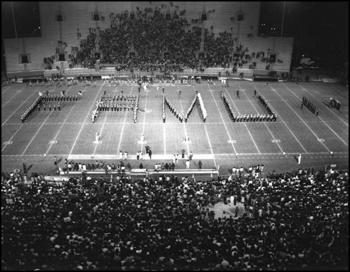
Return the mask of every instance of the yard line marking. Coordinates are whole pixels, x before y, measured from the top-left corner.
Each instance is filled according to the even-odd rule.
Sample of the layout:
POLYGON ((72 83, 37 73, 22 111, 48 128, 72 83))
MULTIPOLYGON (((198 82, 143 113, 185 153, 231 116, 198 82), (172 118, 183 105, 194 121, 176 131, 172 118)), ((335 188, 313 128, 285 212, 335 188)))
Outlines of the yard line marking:
MULTIPOLYGON (((148 91, 146 86, 145 94, 146 92, 145 107, 144 118, 143 122, 142 133, 144 136, 144 129, 146 122, 145 123, 147 112, 147 104, 149 89, 148 91)), ((143 140, 141 143, 141 153, 143 149, 143 140)))
MULTIPOLYGON (((62 124, 60 128, 56 134, 53 140, 54 141, 55 141, 58 135, 63 127, 66 123, 67 120, 69 116, 73 110, 75 106, 74 104, 72 108, 70 111, 65 120, 62 124)), ((48 153, 51 148, 53 144, 54 143, 50 143, 50 145, 46 152, 44 153, 47 154, 48 154, 48 153)))
MULTIPOLYGON (((102 133, 104 126, 105 126, 108 113, 106 111, 104 121, 101 129, 99 133, 99 135, 102 135, 102 133)), ((93 156, 94 156, 98 145, 96 144, 93 152, 93 156)))
MULTIPOLYGON (((284 123, 288 130, 289 130, 296 140, 300 145, 302 147, 306 154, 309 154, 301 143, 298 139, 294 134, 287 124, 286 123, 279 114, 278 117, 278 118, 282 120, 282 123, 284 123)), ((254 83, 254 87, 258 90, 259 90, 257 86, 254 83)), ((275 111, 277 112, 276 108, 275 111)))
MULTIPOLYGON (((23 122, 13 135, 8 141, 11 141, 13 138, 22 127, 23 126, 23 122)), ((8 145, 7 143, 2 149, 2 152, 8 145)))
POLYGON ((11 85, 7 86, 5 86, 2 90, 2 95, 10 89, 11 89, 11 85), (7 88, 8 86, 8 89, 5 90, 5 88, 7 88))
POLYGON ((213 157, 215 168, 216 170, 217 168, 217 166, 215 158, 212 147, 209 137, 206 127, 205 123, 204 126, 204 127, 206 134, 210 149, 213 157))
MULTIPOLYGON (((122 128, 120 137, 118 145, 117 152, 121 151, 120 150, 121 142, 123 134, 124 128, 126 121, 125 123, 127 112, 126 110, 124 117, 124 120, 122 124, 122 128)), ((131 90, 130 93, 132 93, 133 87, 134 86, 131 86, 131 90)), ((147 92, 146 95, 147 97, 147 92)), ((129 155, 128 156, 129 158, 129 155)))
POLYGON ((347 123, 342 119, 333 111, 328 107, 321 101, 308 91, 305 87, 301 86, 301 84, 299 84, 299 86, 305 88, 302 90, 304 90, 312 96, 318 101, 327 109, 338 118, 348 127, 349 126, 348 123, 347 123))
MULTIPOLYGON (((349 145, 333 130, 321 117, 317 117, 335 134, 347 147, 349 145)), ((299 99, 298 100, 302 101, 298 96, 285 85, 283 84, 287 89, 289 91, 295 96, 299 99)), ((322 101, 321 103, 323 104, 322 101)))
POLYGON ((81 127, 76 138, 70 151, 68 157, 70 156, 77 141, 86 121, 90 113, 92 108, 96 105, 95 103, 97 98, 103 87, 104 83, 104 81, 101 86, 99 91, 98 91, 96 96, 93 102, 85 119, 84 122, 81 127))
POLYGON ((33 96, 33 93, 34 95, 39 88, 40 90, 40 87, 38 88, 24 101, 11 115, 6 119, 4 123, 2 123, 2 126, 13 116, 15 112, 16 112, 21 108, 24 103, 26 103, 29 98, 33 96))
POLYGON ((41 129, 45 123, 46 121, 50 116, 53 111, 50 111, 49 115, 46 117, 44 121, 39 128, 30 141, 22 153, 23 156, 25 152, 28 148, 34 139, 35 137, 41 129))
MULTIPOLYGON (((118 90, 117 86, 110 86, 115 88, 114 92, 113 90, 113 96, 116 96, 116 94, 118 91, 118 90)), ((107 141, 107 145, 106 149, 108 150, 110 142, 111 141, 107 141)), ((112 124, 113 125, 114 123, 105 122, 103 123, 108 125, 112 124)), ((113 100, 113 105, 115 105, 114 101, 113 100)), ((100 134, 101 136, 102 132, 102 130, 100 134)), ((95 151, 93 152, 95 153, 95 151)), ((94 155, 95 158, 95 154, 94 155)), ((112 113, 113 115, 113 112, 112 113)))
POLYGON ((329 86, 337 90, 339 94, 339 95, 344 96, 345 96, 346 100, 348 97, 347 93, 348 95, 348 89, 347 92, 344 91, 338 88, 338 86, 334 84, 333 84, 329 86))
POLYGON ((7 104, 16 96, 26 87, 23 87, 23 88, 16 92, 16 94, 2 105, 2 108, 7 104))
MULTIPOLYGON (((281 153, 241 153, 238 155, 245 156, 256 156, 260 159, 265 158, 260 156, 279 156, 276 158, 280 158, 283 157, 281 153)), ((42 154, 35 154, 13 155, 7 155, 5 154, 0 156, 5 157, 38 157, 42 158, 42 154)), ((334 152, 333 154, 335 158, 344 158, 348 157, 349 152, 334 152), (345 156, 341 156, 342 154, 347 155, 345 156)), ((69 157, 69 159, 73 159, 75 158, 86 156, 86 159, 91 159, 91 154, 79 154, 81 155, 74 154, 69 157)), ((311 155, 329 155, 329 152, 312 152, 308 153, 302 153, 300 154, 311 155)), ((217 153, 219 154, 215 154, 215 156, 234 156, 237 154, 231 153, 217 153)), ((206 159, 214 159, 214 158, 213 154, 196 154, 196 156, 198 155, 203 156, 201 157, 206 156, 206 159)), ((285 154, 288 155, 296 155, 301 153, 299 152, 293 152, 289 153, 289 152, 285 154)), ((97 155, 94 157, 99 156, 115 156, 115 158, 119 159, 119 155, 97 155)), ((167 159, 171 160, 173 159, 173 155, 166 155, 167 159)), ((67 154, 56 154, 56 156, 67 156, 67 154)), ((155 156, 160 156, 164 157, 164 155, 160 154, 155 154, 155 156)), ((136 160, 136 155, 130 155, 131 158, 135 158, 136 160)), ((326 158, 329 156, 322 156, 319 158, 326 158)), ((271 157, 266 157, 266 159, 270 158, 271 157)), ((312 157, 308 157, 306 158, 310 158, 312 157)), ((153 158, 153 153, 152 156, 153 158)))
POLYGON ((165 124, 163 121, 163 131, 164 145, 164 155, 166 155, 166 133, 165 124))
MULTIPOLYGON (((299 118, 309 129, 315 136, 318 140, 319 137, 316 134, 306 123, 296 112, 283 98, 278 92, 275 92, 288 106, 299 118)), ((330 153, 330 150, 325 144, 321 142, 321 143, 330 153)), ((270 85, 269 86, 271 89, 270 85)))
MULTIPOLYGON (((218 110, 224 125, 230 141, 231 141, 231 144, 235 153, 237 154, 237 151, 236 150, 233 142, 229 132, 225 123, 222 115, 218 105, 216 101, 215 103, 218 110)), ((214 96, 212 91, 210 92, 215 102, 214 96)), ((208 86, 209 90, 211 90, 209 83, 208 86)))
MULTIPOLYGON (((318 117, 332 132, 347 146, 349 145, 333 130, 319 115, 318 117)), ((285 85, 283 84, 287 89, 289 91, 301 101, 302 101, 298 96, 285 85)), ((345 122, 344 123, 348 126, 345 122)), ((334 112, 332 111, 331 111, 332 113, 334 112)), ((316 99, 318 100, 317 97, 316 99)), ((323 104, 322 101, 321 103, 323 104)), ((327 106, 326 108, 328 108, 327 106)))
MULTIPOLYGON (((210 140, 207 130, 206 125, 206 123, 204 123, 204 127, 206 134, 209 146, 211 151, 211 155, 213 156, 214 166, 215 164, 215 169, 217 169, 217 165, 214 154, 210 140)), ((192 84, 193 90, 195 93, 195 89, 193 85, 192 84)))
MULTIPOLYGON (((246 92, 242 92, 247 98, 248 100, 251 104, 257 113, 259 113, 258 111, 253 104, 246 94, 246 92)), ((266 123, 267 122, 263 122, 266 128, 267 128, 273 139, 273 140, 277 140, 276 139, 268 127, 266 123)), ((277 141, 275 141, 282 153, 284 153, 284 152, 277 141)), ((239 87, 241 90, 240 84, 239 87)))
MULTIPOLYGON (((52 142, 51 142, 49 147, 45 154, 49 154, 48 153, 51 148, 53 144, 53 141, 55 141, 62 128, 66 123, 66 120, 67 122, 69 116, 73 110, 73 109, 76 105, 75 103, 72 108, 66 118, 63 123, 55 123, 57 124, 61 124, 61 128, 59 130, 56 134, 52 142)), ((70 91, 73 86, 74 85, 70 86, 66 92, 67 94, 70 91)), ((51 123, 46 123, 49 124, 51 123)), ((53 124, 55 124, 54 122, 53 124)), ((85 90, 85 87, 84 88, 85 90)))
MULTIPOLYGON (((186 127, 186 122, 183 120, 182 122, 184 127, 185 133, 185 139, 187 139, 186 135, 187 136, 189 137, 186 127)), ((180 99, 181 113, 183 113, 183 118, 185 113, 184 111, 182 103, 182 98, 180 95, 180 98, 178 99, 180 99)), ((187 150, 188 154, 190 154, 189 142, 187 140, 186 142, 187 150)))
MULTIPOLYGON (((10 140, 14 137, 19 130, 19 128, 11 138, 10 140)), ((52 145, 51 143, 49 149, 50 149, 52 145)), ((21 126, 20 129, 23 125, 23 122, 21 126)), ((66 91, 68 92, 70 88, 66 91)), ((65 123, 62 123, 62 127, 63 125, 65 123)), ((7 145, 3 148, 4 151, 4 149, 7 145)), ((73 107, 74 109, 75 104, 73 107)), ((46 154, 49 152, 44 153, 46 154)), ((36 123, 39 124, 41 123, 36 123)), ((57 136, 56 134, 56 136, 55 139, 57 136)), ((39 129, 40 131, 40 128, 39 129)))
MULTIPOLYGON (((260 153, 261 153, 257 145, 250 132, 250 131, 247 126, 245 122, 243 122, 253 142, 256 148, 260 155, 260 153)), ((238 109, 235 104, 234 101, 231 96, 227 89, 224 86, 224 89, 227 93, 229 95, 230 99, 232 102, 238 113, 239 114, 240 114, 238 109)))

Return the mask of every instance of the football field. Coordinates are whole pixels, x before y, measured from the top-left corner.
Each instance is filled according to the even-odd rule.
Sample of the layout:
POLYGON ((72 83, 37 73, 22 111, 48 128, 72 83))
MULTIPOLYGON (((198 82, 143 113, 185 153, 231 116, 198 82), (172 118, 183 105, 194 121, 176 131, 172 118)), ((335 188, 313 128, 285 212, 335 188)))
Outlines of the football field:
MULTIPOLYGON (((342 169, 348 169, 349 120, 348 111, 348 88, 336 83, 308 82, 296 84, 295 82, 255 82, 229 81, 230 87, 223 87, 218 80, 209 86, 206 82, 182 85, 169 83, 148 85, 145 91, 142 87, 139 96, 139 109, 136 123, 133 122, 133 111, 101 111, 95 122, 91 121, 92 112, 96 107, 96 102, 104 92, 113 96, 121 93, 133 95, 139 94, 136 84, 111 85, 100 80, 96 86, 85 86, 81 83, 73 86, 49 86, 45 83, 31 86, 16 84, 2 88, 2 171, 10 171, 22 168, 22 162, 32 166, 29 172, 54 173, 54 155, 61 159, 61 167, 65 158, 84 163, 99 161, 119 164, 119 151, 128 152, 128 161, 135 169, 142 162, 145 168, 153 168, 156 162, 171 162, 175 154, 181 154, 181 150, 185 150, 186 154, 193 152, 193 160, 190 166, 191 170, 198 168, 198 160, 202 161, 204 169, 220 168, 220 175, 228 175, 233 166, 247 168, 251 165, 264 164, 266 172, 281 172, 304 168, 324 169, 325 165, 335 164, 342 169), (77 94, 80 90, 84 94, 79 101, 60 101, 61 111, 34 110, 25 123, 21 123, 20 117, 38 96, 39 91, 59 95, 64 88, 67 94, 77 94), (266 110, 254 94, 254 90, 260 91, 277 113, 277 122, 232 122, 220 95, 221 90, 225 93, 235 114, 267 114, 266 110), (186 113, 197 91, 201 94, 208 116, 205 123, 201 117, 199 107, 195 106, 187 122, 181 123, 166 106, 166 122, 163 124, 162 113, 163 86, 166 97, 179 112, 186 113), (301 108, 301 102, 304 95, 319 109, 318 117, 305 107, 301 108), (141 161, 136 161, 136 153, 141 150, 144 154, 146 145, 150 146, 153 153, 151 161, 146 155, 141 161), (340 110, 328 107, 330 96, 342 102, 340 110), (101 143, 94 143, 97 131, 101 136, 101 143), (302 154, 301 165, 297 164, 296 155, 302 154), (143 132, 145 138, 144 142, 140 141, 140 136, 143 132), (184 141, 187 134, 190 141, 184 141), (240 90, 239 98, 236 90, 240 90)), ((185 159, 181 159, 176 168, 185 168, 185 159)), ((57 100, 45 104, 57 105, 57 100)))

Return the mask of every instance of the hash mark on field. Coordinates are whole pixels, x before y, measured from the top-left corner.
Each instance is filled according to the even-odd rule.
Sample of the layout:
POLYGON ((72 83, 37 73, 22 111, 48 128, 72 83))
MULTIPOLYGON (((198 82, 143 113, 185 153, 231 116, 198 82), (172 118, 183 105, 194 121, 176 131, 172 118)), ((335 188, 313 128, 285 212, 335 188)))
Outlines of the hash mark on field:
MULTIPOLYGON (((250 132, 250 129, 249 131, 247 124, 246 126, 246 122, 243 122, 253 142, 256 148, 260 155, 261 153, 255 141, 250 132)), ((224 88, 227 93, 229 96, 232 103, 236 109, 238 113, 239 114, 240 114, 238 109, 236 105, 235 104, 235 103, 230 94, 226 88, 224 88)), ((238 86, 240 86, 239 83, 238 86)))
MULTIPOLYGON (((220 116, 222 120, 226 131, 228 136, 229 136, 229 140, 233 141, 232 140, 231 137, 231 136, 225 123, 219 107, 216 101, 215 100, 215 98, 212 92, 211 94, 212 96, 215 102, 215 103, 216 106, 219 112, 220 116)), ((236 150, 234 145, 233 142, 231 142, 231 144, 235 153, 237 154, 237 150, 236 150)), ((210 90, 210 86, 208 84, 208 86, 210 90)))
MULTIPOLYGON (((273 134, 265 122, 264 123, 264 124, 267 129, 273 138, 273 141, 274 139, 276 144, 277 144, 282 153, 284 152, 281 147, 278 143, 280 142, 280 140, 275 140, 275 139, 274 135, 273 134)), ((245 92, 244 94, 247 98, 248 100, 251 104, 257 113, 259 113, 258 111, 253 104, 246 94, 245 92)))
MULTIPOLYGON (((347 146, 349 145, 333 130, 320 116, 319 118, 333 133, 347 146)), ((287 89, 290 92, 296 97, 298 98, 298 100, 302 101, 302 99, 301 99, 292 91, 284 84, 283 84, 287 89)), ((316 99, 319 101, 317 98, 316 99)), ((325 145, 324 146, 327 148, 325 145)), ((323 102, 322 104, 324 104, 323 102)))
POLYGON ((280 143, 280 140, 278 139, 272 139, 270 140, 274 143, 280 143))
POLYGON ((2 123, 2 127, 15 113, 16 112, 20 109, 25 102, 28 102, 26 101, 36 93, 38 89, 40 89, 41 88, 37 88, 36 90, 35 88, 35 91, 29 96, 28 97, 13 113, 6 119, 4 123, 2 123))
MULTIPOLYGON (((127 112, 125 112, 123 124, 122 122, 122 128, 120 137, 118 145, 117 152, 121 151, 120 150, 121 142, 123 134, 124 128, 126 121, 125 123, 127 112)), ((134 86, 131 86, 130 93, 132 93, 133 87, 134 86)), ((147 94, 148 94, 146 91, 146 96, 147 98, 147 94)), ((142 149, 142 146, 141 147, 142 149)))
POLYGON ((44 121, 39 128, 30 141, 22 153, 23 156, 25 152, 28 148, 36 136, 44 125, 46 121, 50 116, 53 111, 51 111, 47 117, 46 117, 44 121))
MULTIPOLYGON (((318 136, 316 134, 307 124, 299 115, 290 105, 290 104, 285 101, 281 95, 277 92, 276 93, 285 103, 298 117, 309 129, 316 138, 317 140, 318 138, 318 136)), ((321 143, 328 152, 330 152, 330 150, 322 141, 321 143)), ((285 85, 284 85, 287 89, 288 90, 290 89, 285 85)))
MULTIPOLYGON (((304 147, 299 140, 295 135, 293 132, 286 123, 286 120, 285 122, 279 114, 278 116, 280 120, 281 118, 282 123, 284 123, 284 124, 290 132, 294 137, 301 147, 302 147, 306 154, 308 154, 307 150, 304 147)), ((256 89, 259 90, 255 84, 253 84, 256 89)), ((277 92, 276 93, 277 95, 277 92)))
POLYGON ((6 141, 2 144, 6 145, 10 145, 14 142, 10 141, 6 141))
MULTIPOLYGON (((57 141, 55 141, 62 128, 68 119, 68 118, 73 110, 75 106, 75 104, 74 104, 67 116, 65 120, 63 121, 65 122, 59 123, 55 123, 57 124, 61 124, 61 126, 57 133, 56 134, 53 141, 52 142, 56 142, 57 144, 57 141)), ((47 154, 48 154, 50 149, 51 149, 53 143, 51 143, 46 152, 44 153, 47 154)), ((68 93, 72 87, 73 86, 70 86, 67 91, 66 93, 68 93)))
MULTIPOLYGON (((89 115, 87 114, 85 118, 84 122, 81 127, 76 138, 68 155, 68 157, 70 156, 77 141, 82 130, 87 119, 89 115)), ((100 90, 98 91, 96 96, 89 110, 89 114, 90 113, 93 106, 95 106, 95 102, 101 91, 103 87, 104 83, 104 81, 101 85, 100 90)))

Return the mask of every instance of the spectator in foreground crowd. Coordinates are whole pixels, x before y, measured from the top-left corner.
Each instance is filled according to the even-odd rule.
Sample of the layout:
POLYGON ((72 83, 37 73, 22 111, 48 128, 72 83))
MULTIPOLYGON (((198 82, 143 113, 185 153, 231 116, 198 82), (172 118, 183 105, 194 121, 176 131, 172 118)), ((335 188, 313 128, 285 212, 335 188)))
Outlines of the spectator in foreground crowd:
POLYGON ((268 270, 333 268, 338 269, 348 269, 348 174, 339 172, 315 172, 300 169, 295 172, 278 174, 265 178, 247 178, 233 176, 207 181, 196 181, 186 178, 181 179, 173 175, 156 178, 144 178, 136 181, 119 176, 114 180, 88 177, 72 178, 68 181, 51 183, 44 180, 44 176, 33 173, 28 186, 23 183, 23 176, 17 173, 2 173, 2 269, 70 269, 77 270, 88 269, 147 270, 151 269, 162 270, 186 269, 231 270, 264 269, 268 270), (231 199, 244 205, 244 214, 239 216, 238 209, 230 216, 217 217, 209 208, 220 201, 226 203, 231 199))

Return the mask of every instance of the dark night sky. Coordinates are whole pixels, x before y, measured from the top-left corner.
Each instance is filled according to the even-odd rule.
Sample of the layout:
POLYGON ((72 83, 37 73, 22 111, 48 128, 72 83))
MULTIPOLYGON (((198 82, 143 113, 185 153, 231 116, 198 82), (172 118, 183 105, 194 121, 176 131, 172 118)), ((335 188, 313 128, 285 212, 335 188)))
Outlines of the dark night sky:
MULTIPOLYGON (((295 49, 301 53, 321 55, 327 52, 331 52, 333 56, 339 55, 347 59, 348 55, 348 1, 302 2, 277 2, 261 2, 261 10, 259 32, 272 36, 280 36, 283 10, 283 3, 285 3, 285 11, 283 33, 283 37, 296 37, 295 49)), ((31 37, 40 36, 40 24, 39 7, 38 2, 12 2, 16 20, 17 32, 18 37, 31 37)), ((11 2, 2 2, 2 38, 14 38, 15 34, 12 16, 11 2)))

